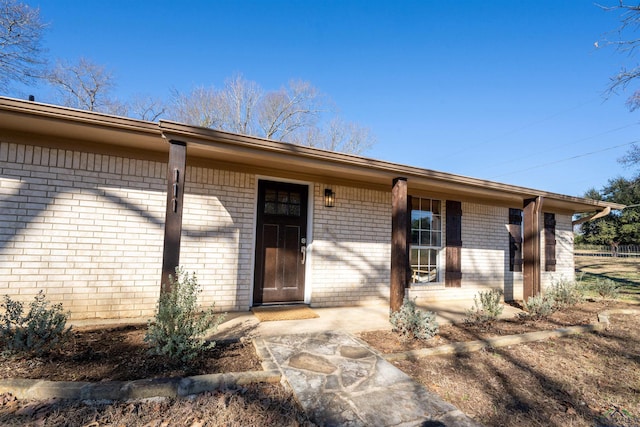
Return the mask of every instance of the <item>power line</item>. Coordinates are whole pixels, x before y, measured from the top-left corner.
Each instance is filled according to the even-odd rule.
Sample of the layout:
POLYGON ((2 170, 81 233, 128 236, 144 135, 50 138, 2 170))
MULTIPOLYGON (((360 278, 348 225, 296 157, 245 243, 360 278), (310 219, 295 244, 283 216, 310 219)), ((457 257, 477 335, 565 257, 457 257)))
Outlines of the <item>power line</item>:
POLYGON ((447 159, 462 153, 487 144, 504 137, 511 135, 559 116, 563 114, 580 108, 597 100, 597 98, 594 98, 564 110, 552 114, 541 119, 530 122, 524 125, 487 139, 471 146, 466 146, 454 151, 448 151, 447 156, 439 158, 441 160, 447 159))
MULTIPOLYGON (((565 144, 557 145, 551 149, 546 149, 544 152, 545 154, 551 152, 556 151, 574 144, 586 141, 595 138, 599 137, 624 129, 634 126, 638 125, 637 121, 633 123, 615 128, 607 130, 598 134, 582 138, 569 142, 565 144)), ((510 163, 529 158, 533 155, 540 154, 542 151, 536 151, 519 157, 492 164, 484 168, 484 170, 494 169, 499 166, 510 163)))
POLYGON ((518 173, 526 172, 532 170, 556 164, 561 163, 579 158, 588 156, 630 145, 640 142, 640 140, 635 140, 633 141, 599 150, 581 154, 551 162, 546 163, 534 166, 528 168, 493 176, 488 179, 493 179, 518 173))

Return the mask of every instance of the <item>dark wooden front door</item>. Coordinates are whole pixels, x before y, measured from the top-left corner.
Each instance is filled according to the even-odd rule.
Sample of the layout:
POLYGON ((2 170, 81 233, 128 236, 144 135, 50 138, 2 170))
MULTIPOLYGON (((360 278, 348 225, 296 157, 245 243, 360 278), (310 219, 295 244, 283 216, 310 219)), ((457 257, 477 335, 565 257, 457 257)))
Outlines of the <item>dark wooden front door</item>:
POLYGON ((256 242, 254 298, 254 304, 281 302, 304 302, 307 217, 308 186, 260 180, 258 186, 258 200, 256 242))

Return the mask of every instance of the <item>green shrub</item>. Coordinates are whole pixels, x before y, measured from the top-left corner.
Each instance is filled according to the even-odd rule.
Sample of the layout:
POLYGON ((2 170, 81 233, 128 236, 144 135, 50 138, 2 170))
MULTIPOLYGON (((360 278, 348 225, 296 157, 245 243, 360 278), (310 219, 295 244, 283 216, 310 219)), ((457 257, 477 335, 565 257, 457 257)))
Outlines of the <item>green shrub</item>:
POLYGON ((24 306, 21 302, 13 301, 8 295, 4 295, 4 301, 0 306, 4 311, 1 317, 0 334, 0 342, 4 351, 11 353, 26 353, 41 356, 50 352, 63 343, 70 333, 71 327, 65 327, 69 314, 64 312, 61 302, 50 306, 44 293, 40 291, 29 306, 29 311, 25 314, 24 306))
POLYGON ((556 310, 557 306, 554 299, 548 294, 543 295, 539 295, 531 297, 524 303, 524 309, 528 312, 524 315, 530 318, 537 320, 543 319, 548 317, 556 310))
POLYGON ((203 337, 204 333, 211 329, 213 333, 224 319, 224 314, 216 315, 213 310, 213 306, 203 312, 198 310, 197 297, 201 291, 195 273, 189 274, 184 272, 182 268, 177 267, 175 276, 171 275, 169 279, 171 288, 169 292, 162 292, 159 298, 155 321, 149 321, 148 329, 144 340, 151 345, 150 354, 166 356, 175 362, 188 362, 204 351, 215 347, 215 341, 208 342, 203 337))
POLYGON ((603 279, 599 278, 592 284, 591 289, 600 296, 603 300, 608 299, 616 299, 619 295, 619 285, 610 279, 603 279))
POLYGON ((501 302, 503 293, 499 288, 487 291, 480 291, 474 298, 474 305, 471 309, 467 311, 465 319, 464 318, 465 323, 483 323, 495 321, 503 313, 504 306, 501 302))
POLYGON ((431 312, 421 310, 416 307, 415 301, 405 298, 399 311, 392 312, 390 316, 390 322, 393 326, 392 331, 400 334, 403 339, 407 340, 416 339, 427 340, 432 338, 438 333, 438 325, 436 321, 435 314, 431 312))
POLYGON ((548 296, 553 299, 557 306, 572 306, 584 301, 584 289, 578 281, 571 281, 561 278, 560 280, 554 281, 547 291, 548 296))

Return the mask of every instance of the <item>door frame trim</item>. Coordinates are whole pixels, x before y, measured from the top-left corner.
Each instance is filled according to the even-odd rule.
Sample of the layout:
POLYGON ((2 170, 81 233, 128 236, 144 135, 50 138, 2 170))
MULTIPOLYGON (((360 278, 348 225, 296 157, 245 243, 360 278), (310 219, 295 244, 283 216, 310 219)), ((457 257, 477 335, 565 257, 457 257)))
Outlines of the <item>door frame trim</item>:
POLYGON ((315 182, 281 178, 276 176, 260 175, 255 175, 254 186, 253 209, 252 231, 251 252, 251 268, 249 294, 249 300, 250 304, 249 308, 254 306, 255 274, 255 270, 257 234, 258 202, 258 183, 262 180, 302 185, 308 187, 307 208, 307 249, 305 267, 305 283, 304 304, 311 304, 312 286, 312 267, 313 251, 312 247, 313 239, 313 216, 315 193, 315 182))

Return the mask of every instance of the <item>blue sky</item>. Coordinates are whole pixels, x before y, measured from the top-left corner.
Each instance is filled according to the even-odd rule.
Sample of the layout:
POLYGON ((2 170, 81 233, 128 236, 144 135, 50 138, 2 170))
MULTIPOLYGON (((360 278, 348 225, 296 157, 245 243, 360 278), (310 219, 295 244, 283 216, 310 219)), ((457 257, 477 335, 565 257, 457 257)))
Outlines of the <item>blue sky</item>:
MULTIPOLYGON (((118 97, 125 98, 136 92, 169 98, 171 87, 185 92, 197 85, 222 86, 225 79, 239 73, 267 89, 277 89, 293 78, 309 81, 334 101, 344 118, 370 128, 379 141, 367 157, 572 195, 581 195, 590 187, 601 188, 611 177, 634 175, 616 161, 639 136, 639 113, 630 113, 624 105, 625 95, 603 98, 609 79, 623 64, 632 65, 633 60, 608 48, 596 48, 619 24, 618 14, 604 11, 588 0, 486 1, 265 1, 120 1, 25 0, 29 5, 40 7, 42 19, 50 24, 44 41, 49 57, 74 61, 83 56, 108 67, 116 75, 118 97)), ((39 100, 48 96, 34 89, 39 100)))

